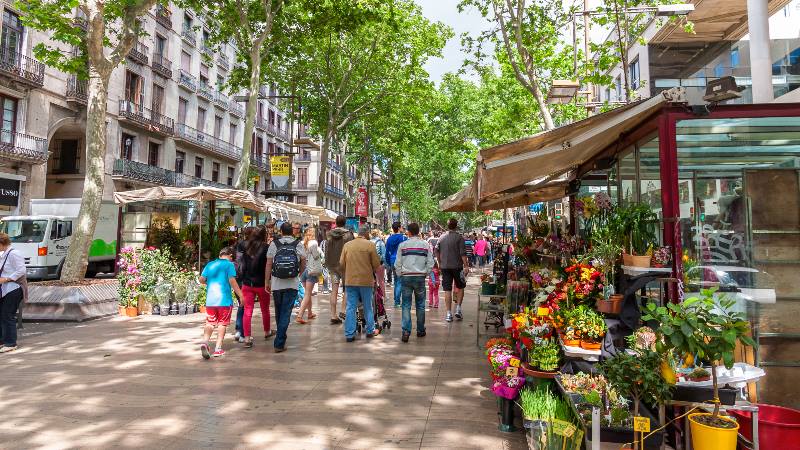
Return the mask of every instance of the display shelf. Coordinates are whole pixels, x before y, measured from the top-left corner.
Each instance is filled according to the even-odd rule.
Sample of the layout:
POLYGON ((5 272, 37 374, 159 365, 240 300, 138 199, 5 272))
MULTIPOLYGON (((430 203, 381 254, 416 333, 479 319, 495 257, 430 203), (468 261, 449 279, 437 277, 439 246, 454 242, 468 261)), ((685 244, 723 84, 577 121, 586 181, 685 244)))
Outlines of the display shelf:
POLYGON ((663 273, 668 274, 672 273, 672 268, 642 267, 622 265, 622 269, 624 274, 631 276, 637 276, 646 274, 651 273, 663 273))
POLYGON ((571 358, 583 359, 583 360, 591 362, 598 362, 601 354, 601 350, 587 350, 580 347, 569 346, 565 345, 561 339, 558 340, 566 357, 571 358))

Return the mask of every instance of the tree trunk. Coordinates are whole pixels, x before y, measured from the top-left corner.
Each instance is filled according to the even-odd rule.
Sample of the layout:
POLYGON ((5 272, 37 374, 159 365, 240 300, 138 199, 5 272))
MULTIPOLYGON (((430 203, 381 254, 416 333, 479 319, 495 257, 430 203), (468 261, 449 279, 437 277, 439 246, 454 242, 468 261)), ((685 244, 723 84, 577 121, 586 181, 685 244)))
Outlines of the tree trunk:
POLYGON ((544 96, 542 93, 538 83, 538 77, 532 75, 531 80, 531 84, 532 88, 531 91, 539 107, 541 116, 544 123, 544 130, 550 130, 555 128, 551 112, 544 96))
POLYGON ((320 168, 318 176, 317 197, 317 206, 324 206, 324 190, 326 181, 327 163, 329 156, 330 147, 335 131, 335 125, 332 120, 329 120, 321 148, 320 153, 320 168))
POLYGON ((714 399, 714 408, 712 417, 715 419, 719 417, 720 407, 718 378, 713 361, 711 365, 712 383, 714 399))
POLYGON ((60 278, 62 282, 72 283, 84 278, 88 264, 89 251, 93 238, 96 226, 96 221, 99 216, 103 197, 104 185, 107 130, 105 121, 108 94, 107 90, 109 75, 103 76, 90 68, 90 76, 88 84, 88 89, 86 135, 86 172, 80 210, 75 224, 73 228, 73 233, 63 266, 60 278))
POLYGON ((624 10, 620 12, 618 0, 614 0, 614 5, 615 13, 614 13, 616 33, 617 33, 617 42, 621 60, 623 80, 623 87, 625 103, 630 102, 630 85, 628 69, 627 44, 627 40, 623 33, 623 29, 620 23, 620 14, 625 14, 624 10))
POLYGON ((240 160, 238 177, 235 186, 239 189, 244 190, 248 190, 251 148, 253 144, 253 135, 254 127, 258 105, 259 91, 261 83, 261 55, 257 47, 250 52, 251 64, 251 70, 249 86, 248 99, 246 110, 242 155, 240 160))

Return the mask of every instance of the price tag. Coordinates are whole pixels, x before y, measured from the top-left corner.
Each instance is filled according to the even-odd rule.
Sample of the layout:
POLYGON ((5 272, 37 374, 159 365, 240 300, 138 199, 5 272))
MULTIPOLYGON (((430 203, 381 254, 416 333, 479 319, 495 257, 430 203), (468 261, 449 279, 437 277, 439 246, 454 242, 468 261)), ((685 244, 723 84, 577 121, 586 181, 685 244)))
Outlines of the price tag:
POLYGON ((519 368, 517 367, 508 367, 506 371, 506 376, 513 377, 519 376, 518 375, 519 371, 519 368))
POLYGON ((520 365, 520 360, 517 358, 511 358, 509 361, 510 366, 515 367, 519 367, 520 365))
POLYGON ((547 316, 551 313, 550 312, 549 308, 543 307, 538 307, 537 311, 537 315, 540 316, 547 316))
POLYGON ((552 429, 554 434, 566 437, 572 437, 576 430, 577 429, 575 425, 569 422, 557 419, 554 419, 551 423, 552 429))
POLYGON ((639 432, 650 432, 650 419, 647 417, 640 417, 638 416, 633 418, 634 422, 634 431, 639 432))

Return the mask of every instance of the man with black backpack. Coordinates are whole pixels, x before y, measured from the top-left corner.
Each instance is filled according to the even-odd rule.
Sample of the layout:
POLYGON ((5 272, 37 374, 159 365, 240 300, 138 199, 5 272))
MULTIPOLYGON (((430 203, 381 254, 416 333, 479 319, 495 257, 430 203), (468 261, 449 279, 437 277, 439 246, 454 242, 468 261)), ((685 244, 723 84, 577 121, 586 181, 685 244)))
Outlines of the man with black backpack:
POLYGON ((274 304, 277 332, 274 342, 274 347, 276 354, 286 350, 287 331, 294 303, 298 296, 299 275, 305 270, 306 262, 305 250, 301 240, 293 237, 292 224, 287 222, 281 225, 280 229, 281 237, 270 244, 267 254, 267 262, 265 270, 265 280, 271 287, 274 304))

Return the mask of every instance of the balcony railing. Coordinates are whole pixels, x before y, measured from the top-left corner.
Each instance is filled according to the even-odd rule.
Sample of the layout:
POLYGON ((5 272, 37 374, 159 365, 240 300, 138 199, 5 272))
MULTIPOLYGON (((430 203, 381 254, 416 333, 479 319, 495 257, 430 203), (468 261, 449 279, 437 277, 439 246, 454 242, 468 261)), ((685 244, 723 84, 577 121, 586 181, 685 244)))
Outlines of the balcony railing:
POLYGON ((193 92, 197 92, 197 82, 196 78, 187 72, 182 69, 179 70, 178 83, 179 85, 193 92))
POLYGON ((171 79, 173 74, 172 67, 172 62, 168 59, 162 54, 154 53, 152 59, 152 67, 153 71, 163 76, 163 77, 171 79))
POLYGON ((302 153, 295 155, 295 161, 311 161, 311 153, 303 155, 302 153))
POLYGON ((255 156, 251 156, 251 164, 265 171, 269 172, 270 168, 268 157, 262 156, 261 155, 255 156))
POLYGON ((343 190, 332 186, 333 185, 326 184, 324 188, 324 192, 325 192, 332 195, 340 197, 345 197, 345 194, 343 190))
POLYGON ((267 97, 268 95, 268 91, 266 86, 260 86, 259 89, 259 96, 263 98, 267 97))
POLYGON ((292 186, 294 190, 312 191, 316 191, 319 184, 315 183, 298 183, 292 186))
POLYGON ((201 52, 210 57, 213 57, 213 52, 214 54, 213 48, 206 43, 206 41, 202 41, 204 42, 201 42, 200 47, 201 52))
POLYGON ((173 119, 127 100, 119 100, 119 116, 138 124, 150 131, 154 131, 169 135, 174 134, 174 123, 173 119))
POLYGON ((187 27, 184 26, 184 27, 181 34, 183 40, 193 46, 196 44, 196 33, 191 28, 187 27))
POLYGON ((219 183, 176 172, 163 168, 125 159, 116 159, 114 165, 112 175, 117 177, 140 182, 158 185, 182 187, 190 187, 202 185, 225 188, 230 186, 219 183))
POLYGON ((145 45, 138 41, 131 49, 127 55, 128 58, 134 61, 144 65, 148 65, 148 60, 149 48, 145 45))
POLYGON ((217 106, 223 109, 227 109, 229 102, 229 98, 224 94, 220 92, 215 92, 214 104, 217 106))
POLYGON ((44 79, 44 73, 45 65, 38 61, 20 54, 15 51, 8 48, 0 48, 0 74, 12 77, 18 81, 34 87, 42 87, 44 79))
POLYGON ((217 61, 219 66, 224 69, 228 70, 230 66, 230 63, 228 58, 224 53, 220 53, 217 61))
POLYGON ((198 88, 198 96, 203 98, 209 101, 213 101, 215 97, 215 91, 209 86, 205 83, 201 82, 198 88))
POLYGON ((221 156, 238 161, 241 157, 241 149, 232 144, 196 129, 185 124, 178 123, 176 129, 176 137, 187 142, 208 150, 221 156))
POLYGON ((67 81, 67 85, 65 93, 66 101, 86 105, 88 97, 88 84, 87 80, 79 80, 76 75, 70 75, 67 81))
POLYGON ((255 122, 255 127, 263 131, 268 129, 268 125, 266 119, 262 117, 257 116, 255 122))
POLYGON ((164 5, 157 5, 155 16, 156 22, 168 29, 172 29, 171 13, 164 5))
POLYGON ((244 117, 245 111, 243 106, 237 102, 232 100, 229 104, 229 110, 230 114, 241 119, 242 118, 244 117))
POLYGON ((328 159, 327 162, 327 166, 332 169, 336 171, 341 172, 341 165, 335 161, 331 159, 328 159))
POLYGON ((48 142, 46 138, 32 136, 18 132, 2 129, 0 132, 0 155, 6 158, 33 163, 43 163, 47 161, 48 157, 48 142))

